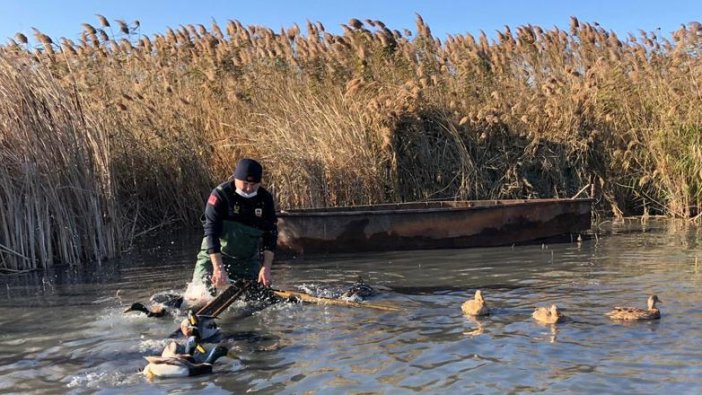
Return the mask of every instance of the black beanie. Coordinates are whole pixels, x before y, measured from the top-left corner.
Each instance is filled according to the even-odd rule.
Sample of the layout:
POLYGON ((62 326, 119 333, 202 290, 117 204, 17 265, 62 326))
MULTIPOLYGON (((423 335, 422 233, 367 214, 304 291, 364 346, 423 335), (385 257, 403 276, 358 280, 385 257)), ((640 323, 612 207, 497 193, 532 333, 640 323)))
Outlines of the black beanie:
POLYGON ((233 174, 233 178, 249 182, 257 183, 261 181, 262 175, 262 168, 261 164, 256 161, 252 159, 245 158, 240 160, 237 164, 236 168, 233 174))

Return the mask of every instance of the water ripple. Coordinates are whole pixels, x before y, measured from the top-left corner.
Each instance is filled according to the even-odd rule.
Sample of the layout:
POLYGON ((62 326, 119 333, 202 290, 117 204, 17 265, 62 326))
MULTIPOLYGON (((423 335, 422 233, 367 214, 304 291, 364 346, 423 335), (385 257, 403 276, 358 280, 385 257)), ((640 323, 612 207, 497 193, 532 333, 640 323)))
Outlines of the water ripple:
POLYGON ((0 301, 0 350, 0 391, 35 394, 54 393, 169 393, 173 392, 224 393, 529 393, 533 392, 566 393, 698 393, 702 391, 702 299, 699 233, 661 223, 638 224, 626 223, 610 230, 606 237, 570 244, 444 251, 395 252, 338 256, 276 263, 274 273, 277 288, 308 289, 321 295, 334 296, 360 276, 385 289, 371 301, 401 306, 401 313, 318 305, 282 304, 252 313, 243 303, 235 303, 218 321, 226 336, 223 341, 237 357, 221 359, 210 376, 148 382, 139 371, 145 366, 144 356, 160 353, 180 318, 151 319, 135 314, 122 314, 124 307, 134 301, 146 301, 155 291, 184 290, 192 270, 192 253, 171 246, 172 260, 142 255, 104 266, 100 274, 60 267, 48 273, 0 278, 4 296, 0 301), (662 320, 653 322, 613 322, 604 314, 616 305, 645 306, 646 296, 654 291, 662 298, 662 320), (459 305, 481 288, 493 312, 479 319, 462 316, 459 305), (570 319, 556 326, 538 324, 530 317, 534 307, 557 304, 570 319))

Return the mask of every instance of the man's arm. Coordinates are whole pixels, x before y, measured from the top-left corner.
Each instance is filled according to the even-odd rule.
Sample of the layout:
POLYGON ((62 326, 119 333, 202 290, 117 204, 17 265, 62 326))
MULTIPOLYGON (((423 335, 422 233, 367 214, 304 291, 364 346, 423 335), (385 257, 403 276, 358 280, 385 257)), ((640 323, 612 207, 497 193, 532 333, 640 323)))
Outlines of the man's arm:
POLYGON ((214 189, 209 196, 205 210, 205 220, 204 227, 207 250, 213 266, 212 281, 213 286, 220 287, 226 285, 228 276, 224 267, 220 250, 221 249, 220 238, 222 227, 223 218, 226 214, 227 206, 226 200, 218 189, 214 189))
POLYGON ((258 282, 265 286, 269 286, 272 282, 271 272, 271 268, 274 257, 274 252, 267 250, 263 250, 263 263, 261 268, 259 272, 258 282))
POLYGON ((265 286, 269 286, 272 283, 271 270, 272 263, 274 259, 277 240, 277 219, 275 211, 275 207, 273 201, 272 196, 269 195, 269 197, 266 201, 264 216, 266 220, 266 227, 262 236, 263 240, 262 246, 263 252, 263 261, 262 266, 259 272, 258 282, 265 286))
POLYGON ((221 253, 217 252, 209 255, 213 266, 213 271, 211 280, 212 284, 215 288, 220 288, 226 286, 228 283, 228 275, 224 267, 221 253))

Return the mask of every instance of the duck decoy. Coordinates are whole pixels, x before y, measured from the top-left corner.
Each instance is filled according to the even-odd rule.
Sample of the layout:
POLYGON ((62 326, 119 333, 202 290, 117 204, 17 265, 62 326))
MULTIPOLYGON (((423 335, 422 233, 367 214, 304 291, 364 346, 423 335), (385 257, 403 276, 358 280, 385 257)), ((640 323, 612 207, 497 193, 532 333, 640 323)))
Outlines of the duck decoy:
POLYGON ((376 294, 376 290, 367 283, 360 275, 356 282, 350 288, 340 295, 340 298, 345 299, 357 298, 361 299, 361 300, 376 294))
POLYGON ((553 304, 550 308, 542 307, 536 308, 532 315, 535 320, 541 323, 548 324, 552 324, 559 323, 564 321, 565 317, 558 309, 557 305, 553 304))
POLYGON ((139 302, 134 303, 123 312, 125 313, 133 311, 143 312, 149 317, 163 317, 171 314, 171 310, 179 310, 183 305, 184 298, 180 295, 168 292, 161 292, 151 295, 149 307, 139 302))
POLYGON ((483 297, 481 290, 476 290, 475 294, 474 299, 470 299, 466 301, 462 304, 461 308, 464 314, 472 316, 482 316, 489 315, 490 312, 483 297))
POLYGON ((647 304, 648 308, 644 309, 632 307, 616 307, 606 315, 612 319, 617 320, 649 320, 660 319, 661 315, 660 310, 656 307, 656 303, 663 303, 655 294, 648 296, 647 304))
POLYGON ((189 311, 188 317, 181 322, 180 329, 183 335, 187 338, 194 336, 200 340, 206 341, 220 334, 220 331, 215 321, 216 317, 204 315, 199 315, 189 311))
POLYGON ((176 341, 172 341, 168 343, 162 352, 161 358, 170 358, 175 357, 188 359, 194 362, 195 360, 193 356, 196 350, 202 352, 204 350, 199 345, 198 340, 196 336, 190 336, 182 347, 176 341))
POLYGON ((151 296, 150 301, 153 304, 159 304, 163 306, 172 308, 179 309, 184 306, 184 297, 183 295, 171 292, 159 292, 151 296))
POLYGON ((149 362, 143 371, 144 375, 150 379, 155 377, 162 378, 185 377, 211 373, 213 369, 213 364, 221 357, 227 355, 228 349, 224 346, 218 345, 209 352, 204 362, 200 363, 193 362, 192 358, 189 354, 183 355, 177 354, 171 357, 144 357, 149 362))
POLYGON ((144 312, 148 317, 163 317, 169 314, 167 310, 163 306, 159 305, 154 305, 150 308, 146 307, 143 303, 135 302, 128 308, 123 312, 126 313, 133 311, 144 312))

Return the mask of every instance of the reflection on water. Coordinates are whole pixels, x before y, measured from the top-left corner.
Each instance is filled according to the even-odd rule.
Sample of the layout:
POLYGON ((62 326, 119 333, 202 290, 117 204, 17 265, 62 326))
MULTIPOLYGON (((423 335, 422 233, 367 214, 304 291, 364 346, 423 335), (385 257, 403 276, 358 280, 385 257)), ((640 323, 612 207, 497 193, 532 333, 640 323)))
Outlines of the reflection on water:
POLYGON ((702 311, 700 230, 666 223, 628 222, 603 229, 598 238, 578 243, 483 249, 400 252, 334 256, 277 263, 274 270, 275 287, 337 290, 361 276, 384 288, 372 301, 404 307, 402 313, 331 306, 280 304, 249 315, 245 304, 238 302, 219 320, 227 344, 239 358, 218 360, 214 375, 149 382, 138 372, 146 365, 143 356, 159 354, 180 318, 153 319, 121 312, 132 301, 146 301, 152 293, 168 290, 182 291, 190 277, 196 246, 179 241, 150 255, 145 253, 91 270, 65 269, 0 278, 0 392, 45 393, 166 393, 172 391, 216 393, 244 392, 263 393, 508 393, 513 392, 626 393, 699 393, 702 389, 702 311), (622 323, 609 320, 604 314, 616 305, 645 306, 647 294, 655 292, 663 299, 661 321, 622 323), (480 287, 492 311, 489 317, 471 318, 462 316, 460 305, 480 287), (561 325, 540 325, 531 318, 534 307, 556 303, 570 319, 561 325))

